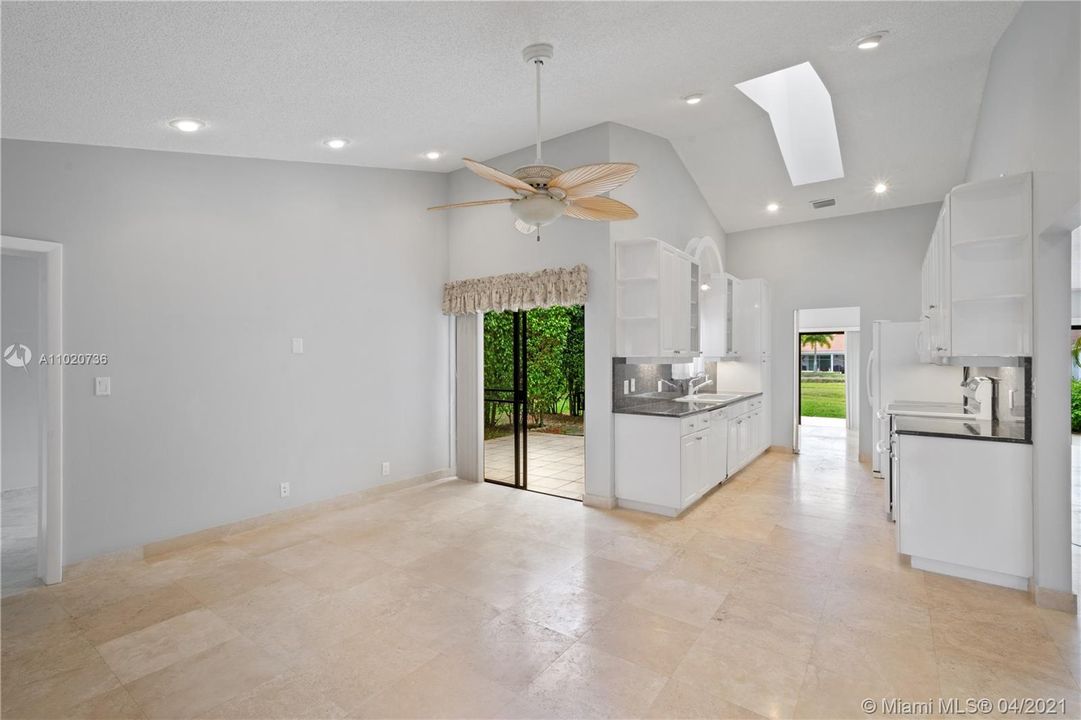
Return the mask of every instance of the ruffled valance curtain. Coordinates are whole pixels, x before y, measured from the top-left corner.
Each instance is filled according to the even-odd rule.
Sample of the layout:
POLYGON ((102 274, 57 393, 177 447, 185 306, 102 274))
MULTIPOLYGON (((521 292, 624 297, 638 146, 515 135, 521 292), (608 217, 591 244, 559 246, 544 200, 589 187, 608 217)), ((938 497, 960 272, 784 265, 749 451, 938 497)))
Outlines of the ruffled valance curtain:
POLYGON ((587 298, 588 286, 588 275, 586 266, 581 264, 571 268, 548 269, 531 273, 517 273, 449 282, 444 285, 442 312, 448 315, 458 315, 482 312, 510 310, 526 310, 538 307, 584 304, 587 298))

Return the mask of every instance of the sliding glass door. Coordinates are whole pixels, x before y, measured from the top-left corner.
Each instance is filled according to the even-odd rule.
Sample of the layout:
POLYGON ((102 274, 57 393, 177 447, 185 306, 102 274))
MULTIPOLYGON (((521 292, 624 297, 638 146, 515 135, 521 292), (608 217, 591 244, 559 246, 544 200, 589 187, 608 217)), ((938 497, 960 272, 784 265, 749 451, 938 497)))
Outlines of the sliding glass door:
POLYGON ((553 306, 525 311, 494 312, 484 314, 484 477, 487 481, 581 501, 584 488, 584 306, 553 306))

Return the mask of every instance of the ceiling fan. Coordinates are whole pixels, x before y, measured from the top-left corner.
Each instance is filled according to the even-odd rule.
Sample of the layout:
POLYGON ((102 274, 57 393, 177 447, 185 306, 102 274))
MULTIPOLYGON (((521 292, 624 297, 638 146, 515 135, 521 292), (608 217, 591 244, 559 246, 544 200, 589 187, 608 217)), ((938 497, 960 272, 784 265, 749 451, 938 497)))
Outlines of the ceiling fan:
POLYGON ((468 158, 463 159, 466 167, 481 177, 515 191, 515 197, 448 204, 429 208, 433 210, 501 204, 508 204, 516 218, 515 227, 524 234, 530 234, 564 215, 582 220, 603 221, 629 220, 639 216, 633 208, 617 200, 600 195, 623 185, 637 173, 639 167, 632 163, 603 163, 580 166, 566 171, 542 162, 540 87, 541 67, 554 56, 551 44, 533 44, 523 50, 525 61, 534 63, 536 70, 537 131, 536 142, 536 163, 520 167, 508 174, 468 158))

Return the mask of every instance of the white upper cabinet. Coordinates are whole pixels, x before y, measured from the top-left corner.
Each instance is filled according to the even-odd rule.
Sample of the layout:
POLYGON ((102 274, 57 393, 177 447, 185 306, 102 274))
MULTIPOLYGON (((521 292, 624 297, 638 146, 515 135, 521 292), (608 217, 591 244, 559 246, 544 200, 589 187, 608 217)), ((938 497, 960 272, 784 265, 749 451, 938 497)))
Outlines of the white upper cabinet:
POLYGON ((648 238, 616 243, 616 281, 617 303, 616 314, 617 354, 624 357, 641 357, 690 358, 700 353, 698 266, 690 256, 659 240, 648 238))
POLYGON ((701 354, 708 358, 733 358, 739 353, 736 341, 737 332, 736 303, 735 299, 742 281, 729 274, 725 274, 713 282, 709 289, 701 292, 699 304, 699 310, 701 333, 701 354))
POLYGON ((749 362, 761 361, 770 355, 769 293, 768 284, 763 279, 749 279, 740 281, 734 287, 734 297, 735 347, 742 360, 749 362))
POLYGON ((958 186, 947 196, 924 261, 922 287, 922 318, 924 326, 920 339, 920 356, 924 361, 941 362, 950 357, 989 356, 1009 357, 1032 355, 1032 216, 1031 173, 958 186))

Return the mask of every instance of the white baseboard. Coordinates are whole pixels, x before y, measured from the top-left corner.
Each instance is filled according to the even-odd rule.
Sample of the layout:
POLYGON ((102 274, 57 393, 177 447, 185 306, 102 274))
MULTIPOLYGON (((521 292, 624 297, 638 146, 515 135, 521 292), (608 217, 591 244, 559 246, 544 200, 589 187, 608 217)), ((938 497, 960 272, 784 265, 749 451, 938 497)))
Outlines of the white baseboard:
POLYGON ((1061 591, 1043 587, 1035 586, 1033 594, 1033 598, 1035 603, 1038 607, 1060 611, 1075 615, 1077 614, 1077 595, 1071 592, 1061 591))
POLYGON ((948 575, 1019 590, 1027 590, 1029 586, 1029 578, 1011 575, 988 570, 978 569, 946 562, 913 556, 910 563, 913 568, 944 575, 948 575))
POLYGON ((455 477, 452 468, 442 468, 424 474, 378 485, 365 489, 246 519, 185 534, 106 554, 84 559, 65 567, 65 579, 72 579, 81 575, 100 572, 113 566, 139 559, 153 557, 209 542, 252 529, 296 520, 331 509, 349 507, 368 497, 386 494, 433 481, 455 477))
POLYGON ((661 515, 668 517, 677 517, 681 511, 677 509, 660 506, 649 503, 640 502, 618 498, 616 502, 619 507, 627 509, 661 515))
POLYGON ((614 509, 616 505, 615 497, 595 495, 584 493, 582 500, 583 505, 601 509, 614 509))

